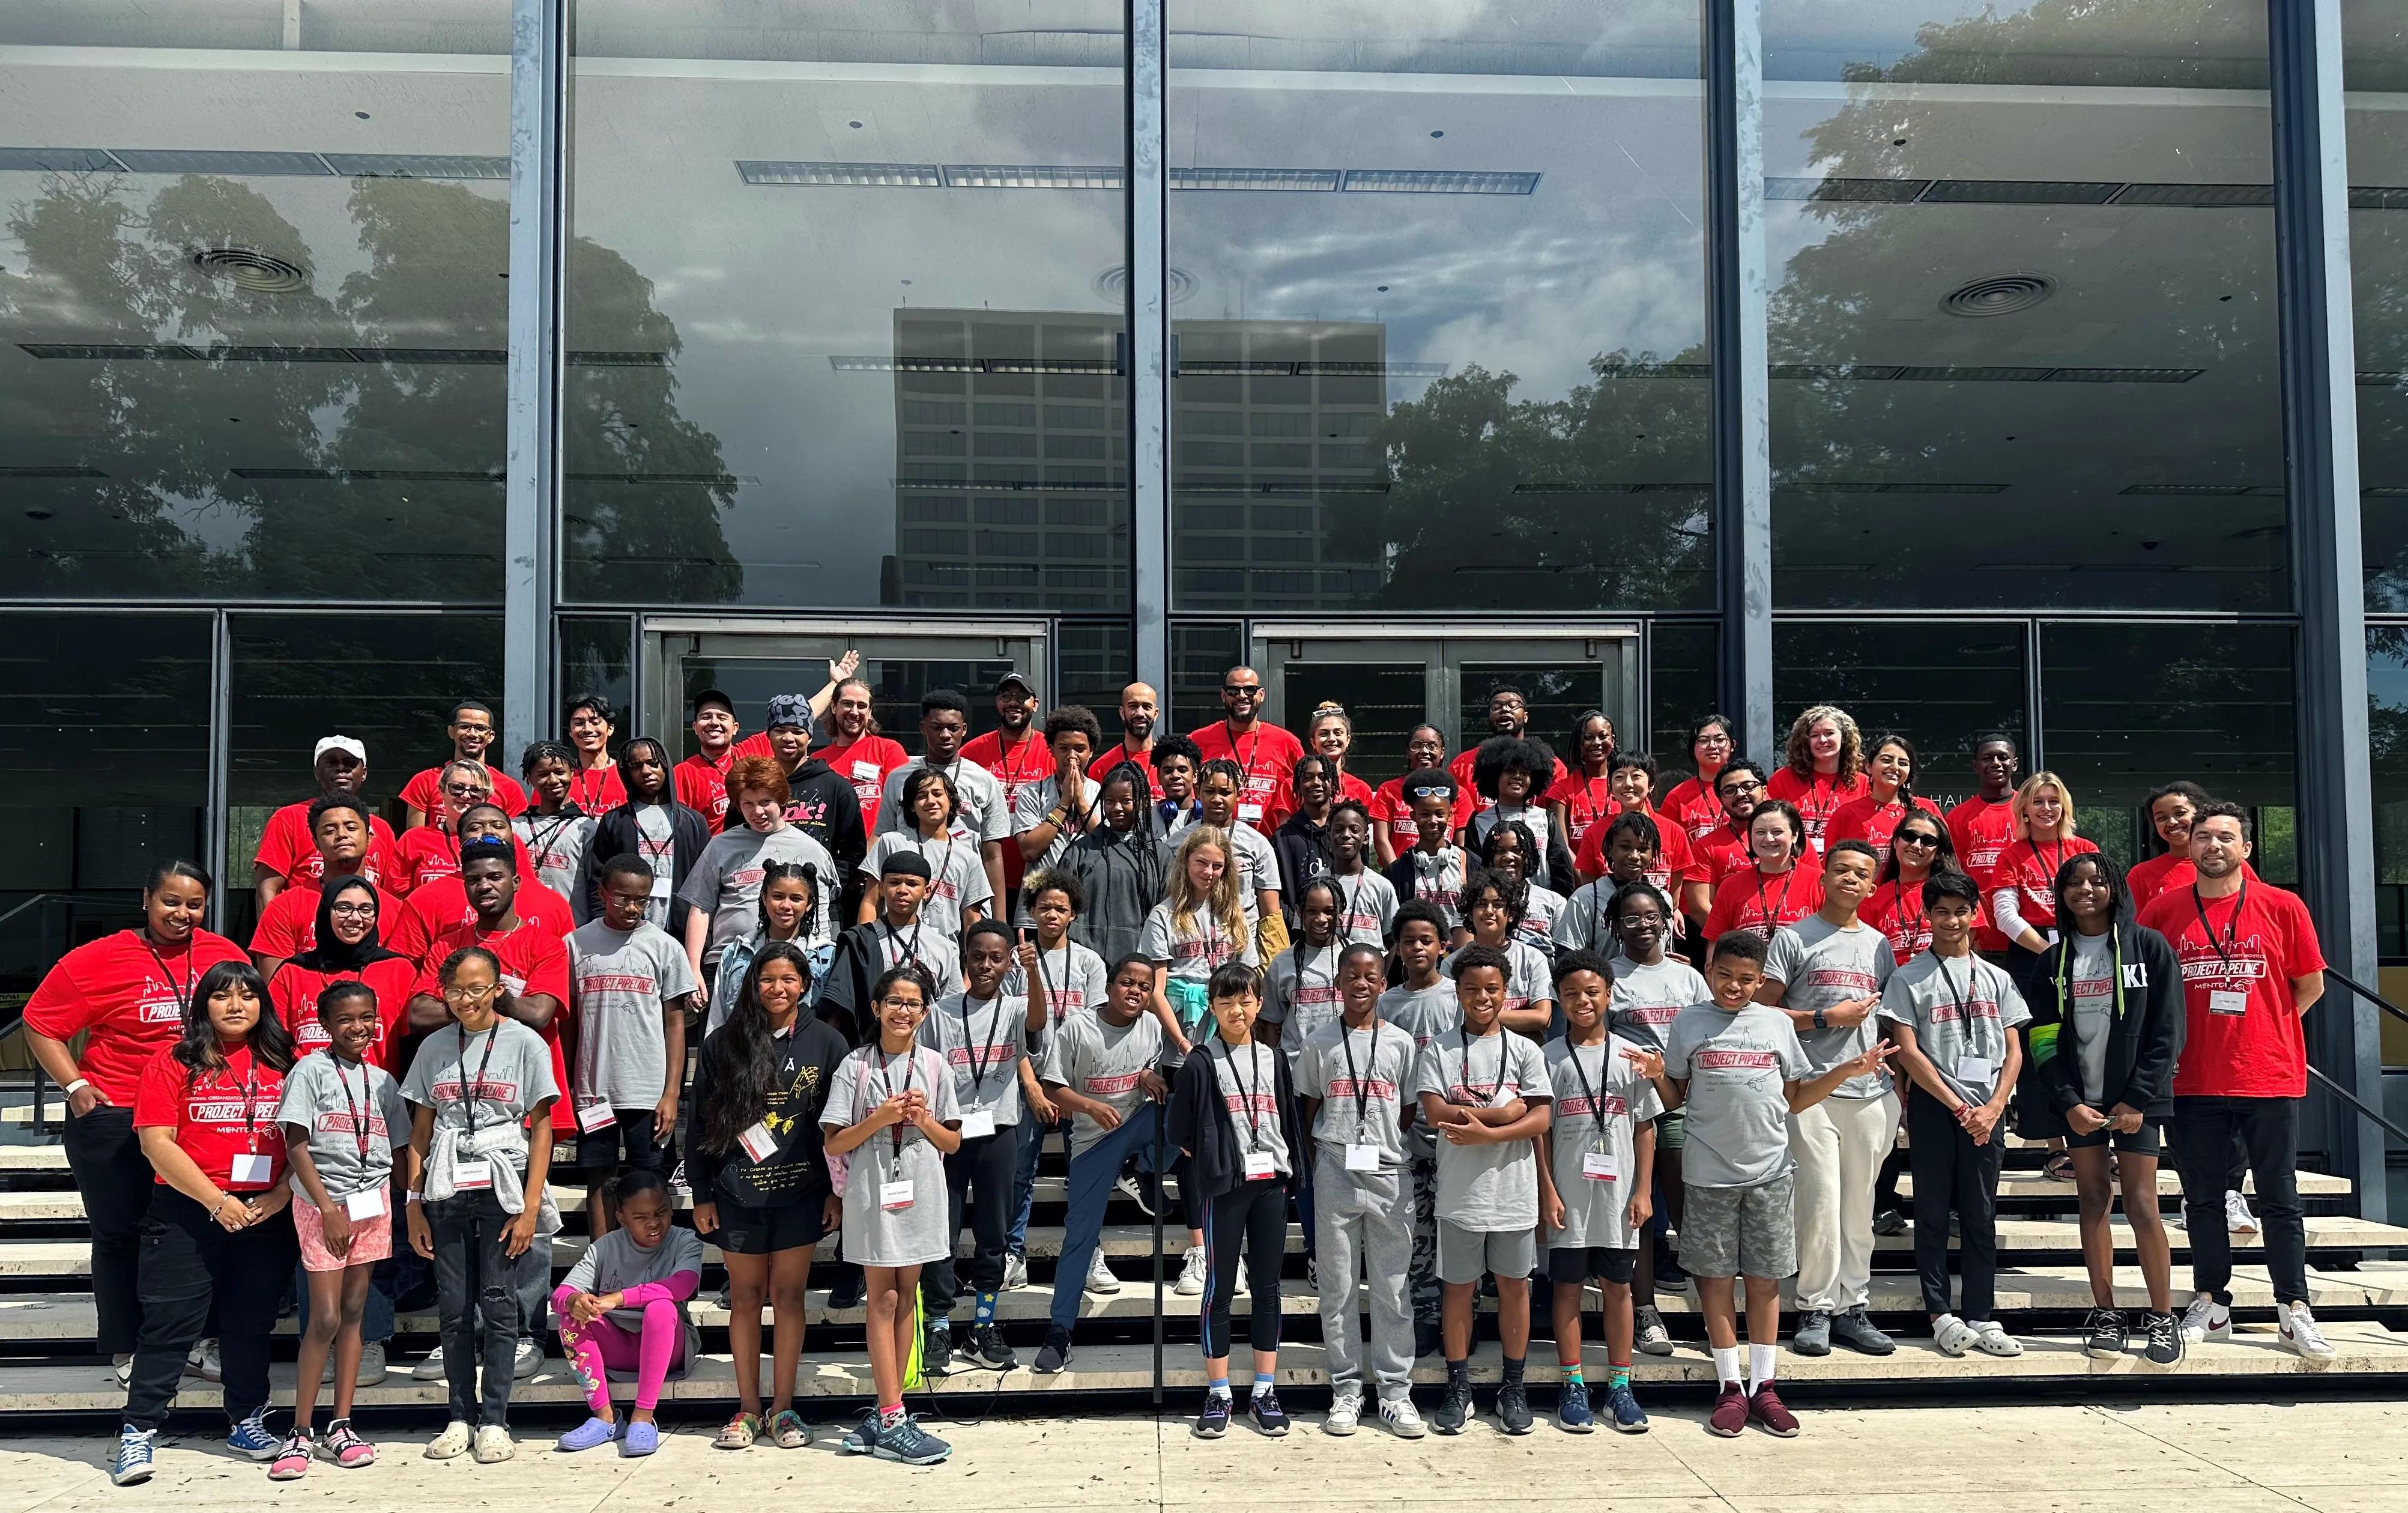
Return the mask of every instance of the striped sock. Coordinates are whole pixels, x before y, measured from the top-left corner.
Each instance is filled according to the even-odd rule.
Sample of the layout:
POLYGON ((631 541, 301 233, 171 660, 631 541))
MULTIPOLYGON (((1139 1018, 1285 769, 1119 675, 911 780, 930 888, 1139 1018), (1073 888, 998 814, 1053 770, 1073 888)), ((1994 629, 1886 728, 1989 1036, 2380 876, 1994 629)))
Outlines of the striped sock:
POLYGON ((1208 1380, 1208 1397, 1216 1397, 1226 1400, 1230 1399, 1232 1395, 1227 1376, 1224 1376, 1208 1380))
POLYGON ((1614 1362, 1610 1360, 1610 1387, 1613 1389, 1627 1389, 1629 1384, 1631 1363, 1627 1361, 1614 1362))

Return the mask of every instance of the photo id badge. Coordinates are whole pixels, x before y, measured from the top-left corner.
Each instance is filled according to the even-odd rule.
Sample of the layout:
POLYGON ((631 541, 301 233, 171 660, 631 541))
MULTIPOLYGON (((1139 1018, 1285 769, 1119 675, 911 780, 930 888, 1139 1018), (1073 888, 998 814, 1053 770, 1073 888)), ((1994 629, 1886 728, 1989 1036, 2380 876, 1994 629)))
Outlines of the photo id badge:
POLYGON ((1987 1086, 1995 1076, 1996 1063, 1991 1058, 1963 1054, 1957 1058, 1956 1067, 1958 1079, 1971 1085, 1987 1086))
POLYGON ((908 1179, 882 1182, 881 1186, 881 1205, 883 1210, 892 1212, 909 1208, 913 1204, 913 1183, 908 1179))
POLYGON ((656 874, 653 879, 650 897, 658 900, 668 900, 672 895, 673 877, 656 874))
POLYGON ((605 1102, 579 1106, 575 1112, 580 1132, 589 1133, 613 1126, 616 1122, 615 1111, 605 1102))
POLYGON ((1270 1152, 1248 1151, 1243 1156, 1243 1180, 1252 1181, 1270 1178, 1276 1175, 1276 1164, 1270 1152))
POLYGON ((1345 1147, 1344 1169, 1349 1172, 1375 1172, 1379 1170, 1381 1151, 1377 1145, 1354 1142, 1345 1147))
POLYGON ((767 1161, 775 1151, 778 1144, 776 1137, 765 1122, 757 1122, 739 1134, 739 1144, 749 1158, 757 1163, 767 1161))
POLYGON ((236 1154, 232 1160, 230 1174, 230 1185, 245 1187, 265 1187, 272 1181, 272 1158, 264 1154, 236 1154))
POLYGON ((1250 825, 1258 825, 1263 816, 1263 806, 1260 802, 1245 801, 1238 805, 1238 816, 1241 821, 1250 825))
POLYGON ((2242 990, 2216 989, 2209 993, 2209 1007, 2212 1014, 2222 1016, 2245 1016, 2247 1005, 2247 994, 2242 990))
POLYGON ((488 1190, 494 1186, 491 1160, 486 1159, 454 1160, 453 1166, 453 1184, 456 1190, 463 1191, 488 1190))
POLYGON ((1590 1150, 1583 1154, 1583 1174, 1585 1179, 1607 1182, 1618 1181, 1621 1174, 1617 1157, 1612 1152, 1590 1150))
POLYGON ((994 1112, 986 1109, 965 1110, 961 1117, 959 1134, 965 1140, 994 1136, 997 1128, 994 1112))
POLYGON ((342 1202, 347 1218, 356 1221, 371 1220, 382 1217, 387 1213, 388 1190, 384 1185, 380 1185, 348 1195, 342 1202))

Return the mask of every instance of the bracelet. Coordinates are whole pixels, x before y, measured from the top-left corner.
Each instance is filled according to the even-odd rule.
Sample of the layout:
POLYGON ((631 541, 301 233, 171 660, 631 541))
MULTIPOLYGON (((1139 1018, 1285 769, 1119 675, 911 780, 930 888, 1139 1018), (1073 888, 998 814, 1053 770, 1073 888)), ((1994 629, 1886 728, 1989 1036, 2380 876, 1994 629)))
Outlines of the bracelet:
POLYGON ((79 1076, 72 1081, 64 1085, 62 1089, 63 1096, 71 1097, 75 1092, 91 1085, 88 1078, 79 1076))

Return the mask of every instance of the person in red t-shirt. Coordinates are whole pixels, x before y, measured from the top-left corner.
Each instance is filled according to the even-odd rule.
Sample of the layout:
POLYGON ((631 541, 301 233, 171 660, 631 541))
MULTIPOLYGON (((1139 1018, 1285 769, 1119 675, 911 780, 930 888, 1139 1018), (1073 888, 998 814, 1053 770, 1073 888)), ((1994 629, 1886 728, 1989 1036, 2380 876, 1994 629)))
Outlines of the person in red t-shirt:
POLYGON ((2247 875, 2251 839, 2246 814, 2238 805, 2214 800, 2200 805, 2189 836, 2189 857, 2197 876, 2191 886, 2161 892, 2137 917, 2172 943, 2183 974, 2186 1028, 2173 1080, 2172 1149, 2182 1178, 2196 1292, 2183 1318, 2186 1339, 2225 1338, 2229 1331, 2230 1246, 2222 1201, 2234 1138, 2247 1149, 2261 1214, 2266 1259, 2280 1312, 2279 1341, 2312 1362, 2329 1362, 2335 1353, 2316 1325, 2307 1303, 2304 1231, 2296 1176, 2300 1107, 2308 1085, 2302 1017, 2323 996, 2325 964, 2310 914, 2298 896, 2247 875))
POLYGON ((2195 783, 2177 779, 2152 793, 2146 803, 2153 828, 2167 848, 2163 853, 2134 864, 2125 878, 2135 909, 2144 908, 2161 890, 2187 886, 2195 874, 2189 864, 2188 843, 2191 826, 2200 807, 2212 800, 2212 796, 2195 783))
POLYGON ((1405 786, 1420 771, 1444 769, 1446 762, 1446 738, 1437 727, 1426 723, 1414 726, 1409 733, 1406 750, 1407 771, 1377 786, 1368 809, 1372 823, 1375 850, 1381 869, 1393 865, 1398 856, 1415 847, 1418 832, 1412 802, 1404 795, 1405 786))
POLYGON ((443 774, 452 762, 470 762, 486 771, 489 793, 514 814, 525 805, 525 796, 512 777, 484 759, 497 735, 494 717, 489 706, 469 699, 454 706, 445 731, 452 745, 452 756, 446 762, 419 771, 403 787, 399 796, 406 808, 405 831, 436 823, 443 796, 443 774))
POLYGON ((1685 829, 1692 843, 1701 842, 1723 825, 1725 816, 1717 793, 1716 781, 1722 770, 1736 753, 1734 728, 1729 716, 1710 713, 1695 722, 1690 732, 1688 745, 1696 774, 1673 785, 1659 801, 1659 814, 1685 829))
MULTIPOLYGON (((1504 736, 1518 740, 1528 739, 1529 715, 1526 695, 1516 687, 1501 685, 1491 690, 1487 710, 1490 737, 1504 736)), ((1474 771, 1480 742, 1473 742, 1449 764, 1449 774, 1455 778, 1463 801, 1454 822, 1458 831, 1477 813, 1490 805, 1477 791, 1474 771)), ((1570 787, 1570 774, 1559 757, 1555 757, 1549 790, 1558 785, 1570 787)))
POLYGON ((64 1153, 82 1200, 91 1240, 91 1272, 99 1348, 123 1364, 134 1349, 143 1321, 136 1283, 140 1239, 151 1202, 154 1173, 140 1151, 131 1114, 143 1067, 153 1055, 175 1043, 198 978, 214 965, 248 959, 236 944, 203 928, 212 883, 206 870, 180 859, 156 868, 142 892, 143 924, 74 947, 46 973, 22 1010, 23 1039, 40 1069, 65 1092, 64 1153), (89 1032, 79 1056, 69 1043, 89 1032))
MULTIPOLYGON (((523 887, 507 850, 496 842, 476 841, 465 845, 460 881, 474 915, 470 922, 439 930, 431 946, 408 1011, 413 1032, 432 1030, 452 1022, 438 981, 442 962, 454 951, 472 944, 492 951, 499 960, 508 1000, 501 1012, 536 1030, 550 1048, 555 1087, 568 1088, 563 1034, 569 1018, 568 953, 560 933, 522 917, 516 906, 523 887)), ((555 1134, 576 1132, 572 1100, 561 1099, 552 1104, 551 1118, 555 1134)))
POLYGON ((392 874, 381 880, 391 892, 406 898, 423 884, 456 873, 456 818, 470 808, 490 802, 512 814, 525 808, 523 796, 516 802, 494 797, 490 771, 478 761, 455 760, 441 768, 441 779, 428 822, 404 833, 394 850, 392 874))
MULTIPOLYGON (((1612 757, 1608 793, 1612 814, 1633 813, 1646 815, 1656 824, 1659 839, 1659 861, 1646 878, 1673 904, 1679 916, 1701 919, 1710 912, 1713 895, 1705 863, 1696 855, 1684 828, 1672 822, 1652 801, 1656 768, 1653 757, 1641 752, 1623 752, 1612 757)), ((1584 882, 1606 876, 1608 869, 1603 849, 1610 821, 1599 821, 1587 831, 1574 858, 1575 869, 1584 882)))
MULTIPOLYGON (((367 878, 365 868, 369 819, 361 802, 348 794, 328 794, 312 802, 309 827, 322 863, 315 875, 280 893, 260 915, 251 941, 251 959, 264 975, 271 976, 283 960, 312 944, 323 882, 330 878, 359 877, 375 888, 389 918, 412 919, 400 898, 367 878)), ((426 933, 413 923, 395 929, 395 946, 414 950, 423 945, 426 933)), ((438 834, 428 829, 410 834, 438 834)))
POLYGON ((205 972, 185 1004, 178 1040, 145 1062, 134 1101, 132 1121, 157 1181, 143 1241, 138 1278, 144 1322, 130 1367, 123 1423, 143 1439, 136 1467, 147 1473, 149 1441, 176 1398, 189 1349, 216 1320, 230 1447, 259 1459, 274 1453, 280 1442, 262 1422, 269 1399, 269 1342, 285 1286, 299 1259, 298 1239, 290 1217, 283 1131, 277 1117, 283 1082, 293 1066, 291 1041, 270 1010, 266 985, 247 962, 222 962, 205 972))
MULTIPOLYGON (((1954 847, 1964 872, 1988 898, 1992 876, 2000 860, 2014 839, 2013 803, 2020 760, 2015 742, 2003 732, 1990 732, 1976 739, 1971 765, 1978 784, 1976 795, 1949 809, 1945 816, 1954 847)), ((1978 926, 1973 945, 1983 953, 2004 953, 2009 944, 1993 922, 1978 926)))
MULTIPOLYGON (((858 800, 865 835, 879 834, 879 817, 884 786, 891 773, 911 759, 899 743, 879 732, 873 713, 872 691, 867 682, 848 675, 834 686, 829 718, 836 730, 837 741, 820 750, 820 756, 836 772, 852 783, 858 800)), ((765 742, 758 755, 770 755, 765 742)))
MULTIPOLYGON (((1012 670, 1000 677, 993 693, 1000 728, 972 737, 962 745, 959 756, 992 773, 1001 787, 1007 815, 1016 814, 1021 794, 1054 776, 1056 762, 1047 740, 1032 726, 1040 701, 1033 684, 1021 673, 1012 670)), ((1023 878, 1025 863, 1017 845, 1008 844, 1000 849, 1005 897, 995 901, 997 917, 1011 917, 1023 878)))
POLYGON ((1710 942, 1731 930, 1747 930, 1768 941, 1776 928, 1796 923, 1822 906, 1820 866, 1803 844, 1803 824, 1796 809, 1785 801, 1769 800, 1756 806, 1748 823, 1752 862, 1729 874, 1717 888, 1702 934, 1710 942))
POLYGON ((406 904, 388 912, 384 896, 362 878, 338 879, 332 889, 321 893, 313 944, 279 964, 268 975, 268 989, 276 1013, 293 1040, 297 1058, 328 1045, 330 1038, 318 1015, 318 997, 332 983, 350 979, 365 983, 375 997, 379 1011, 377 1033, 370 1044, 368 1059, 392 1071, 409 999, 419 979, 423 944, 407 952, 385 946, 379 930, 385 917, 416 922, 406 904))
POLYGON ((692 730, 699 749, 677 762, 673 772, 676 800, 702 814, 713 835, 722 829, 728 806, 724 776, 737 756, 737 740, 739 725, 731 697, 714 688, 703 690, 693 699, 692 730))
POLYGON ((1354 801, 1364 806, 1368 814, 1374 791, 1370 785, 1346 768, 1351 750, 1353 736, 1351 718, 1342 705, 1335 701, 1323 701, 1313 710, 1307 733, 1310 750, 1334 762, 1339 776, 1331 802, 1354 801))
POLYGON ((1873 846, 1884 864, 1889 859, 1891 836, 1900 820, 1912 810, 1919 810, 1944 823, 1944 815, 1937 804, 1914 793, 1914 786, 1919 757, 1909 739, 1893 732, 1875 740, 1867 768, 1868 792, 1843 805, 1830 817, 1826 844, 1846 839, 1861 840, 1873 846))
POLYGON ((1992 872, 1987 893, 1991 915, 1998 930, 2009 943, 2007 966, 2020 987, 2027 980, 2056 935, 2055 887, 2057 872, 2071 857, 2098 852, 2097 844, 2076 835, 2072 797, 2061 777, 2043 771, 2024 781, 2011 802, 2016 838, 2003 852, 1992 872))
MULTIPOLYGON (((564 938, 577 927, 571 903, 563 895, 538 880, 532 858, 497 806, 482 803, 464 813, 459 820, 457 857, 481 841, 509 846, 515 860, 519 881, 515 907, 522 917, 564 938)), ((406 905, 417 916, 430 950, 442 933, 467 924, 476 916, 460 876, 456 873, 435 879, 413 892, 406 905)))
MULTIPOLYGON (((322 874, 308 826, 309 800, 275 809, 265 825, 254 857, 253 872, 257 908, 264 912, 279 891, 294 883, 312 880, 322 874)), ((313 754, 313 771, 320 796, 339 792, 358 797, 365 793, 367 771, 365 744, 353 737, 336 735, 320 740, 313 754)), ((384 820, 370 814, 371 841, 362 873, 379 881, 391 870, 394 835, 384 820)))
POLYGON ((1734 872, 1745 869, 1754 858, 1748 825, 1765 799, 1764 771, 1752 758, 1739 757, 1727 763, 1716 776, 1716 795, 1725 814, 1724 823, 1693 846, 1693 873, 1701 873, 1711 892, 1718 892, 1723 882, 1734 872))
POLYGON ((1818 859, 1823 853, 1831 818, 1844 805, 1868 792, 1862 735, 1854 719, 1834 706, 1814 706, 1801 713, 1794 722, 1786 742, 1784 766, 1771 774, 1767 789, 1768 797, 1793 804, 1804 821, 1808 852, 1818 859))
POLYGON ((609 743, 615 733, 613 708, 609 700, 598 693, 582 695, 568 705, 566 719, 567 742, 577 755, 579 766, 572 782, 570 797, 585 813, 599 815, 625 801, 623 777, 609 743))
MULTIPOLYGON (((1947 827, 1940 818, 1919 809, 1906 813, 1891 834, 1891 855, 1882 865, 1877 886, 1861 913, 1865 922, 1882 929, 1891 944, 1896 965, 1903 966, 1930 946, 1931 931, 1928 912, 1923 901, 1924 883, 1936 872, 1961 872, 1947 827)), ((1977 930, 1987 923, 1986 906, 1977 905, 1974 921, 1977 930)))
MULTIPOLYGON (((1601 825, 1620 810, 1612 794, 1611 770, 1616 759, 1616 738, 1611 719, 1594 709, 1580 715, 1571 730, 1574 758, 1568 771, 1548 787, 1547 803, 1557 833, 1562 836, 1584 882, 1602 874, 1602 863, 1592 872, 1581 859, 1584 852, 1594 857, 1602 845, 1601 825), (1593 833, 1598 838, 1593 843, 1587 840, 1593 833)), ((1651 758, 1649 766, 1651 791, 1655 769, 1651 758)))
POLYGON ((1294 734, 1258 719, 1265 690, 1256 670, 1240 665, 1225 674, 1221 694, 1226 718, 1189 733, 1205 760, 1227 759, 1236 763, 1244 778, 1237 805, 1237 819, 1265 835, 1274 833, 1293 809, 1292 770, 1304 749, 1294 734))
POLYGON ((1154 750, 1159 715, 1159 699, 1154 687, 1140 681, 1125 686, 1118 711, 1124 732, 1119 742, 1100 750, 1086 773, 1096 782, 1124 762, 1135 763, 1148 773, 1156 800, 1162 798, 1161 784, 1154 773, 1154 750))

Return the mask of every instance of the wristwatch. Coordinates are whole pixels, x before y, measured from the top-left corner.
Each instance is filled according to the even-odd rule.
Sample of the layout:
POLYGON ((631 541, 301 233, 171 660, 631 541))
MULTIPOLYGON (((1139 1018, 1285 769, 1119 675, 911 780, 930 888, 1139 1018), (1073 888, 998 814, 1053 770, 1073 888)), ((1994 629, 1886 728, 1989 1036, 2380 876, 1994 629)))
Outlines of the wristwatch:
POLYGON ((1819 1030, 1826 1030, 1829 1028, 1826 1011, 1819 1008, 1813 1013, 1813 1028, 1819 1030))

